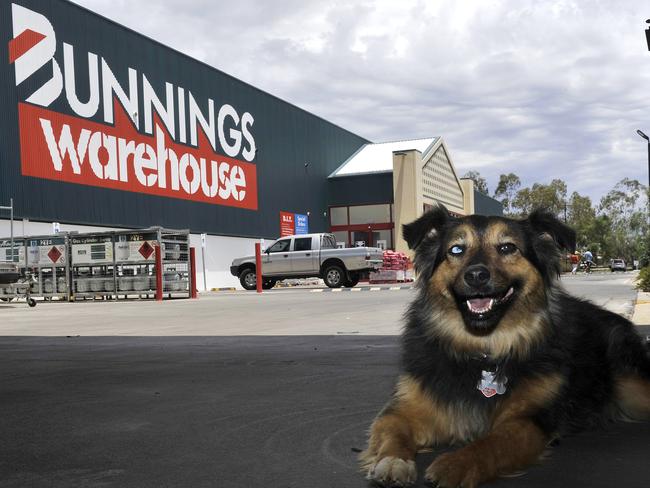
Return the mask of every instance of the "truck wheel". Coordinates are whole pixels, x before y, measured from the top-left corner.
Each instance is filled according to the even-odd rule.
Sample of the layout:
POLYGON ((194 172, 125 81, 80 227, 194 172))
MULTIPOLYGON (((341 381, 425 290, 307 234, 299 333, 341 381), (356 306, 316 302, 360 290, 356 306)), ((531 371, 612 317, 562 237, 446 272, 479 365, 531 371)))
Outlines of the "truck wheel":
POLYGON ((344 285, 346 287, 351 288, 357 285, 360 279, 360 277, 358 273, 350 273, 349 275, 349 279, 345 280, 344 285))
POLYGON ((272 289, 275 285, 277 281, 276 279, 264 279, 263 282, 262 288, 265 290, 272 289))
POLYGON ((330 288, 338 288, 342 286, 344 282, 345 278, 345 274, 343 270, 340 266, 334 265, 329 265, 324 271, 323 275, 323 279, 326 285, 330 288))
POLYGON ((254 269, 250 268, 245 268, 239 275, 239 279, 241 284, 244 289, 249 290, 256 290, 256 273, 254 269))

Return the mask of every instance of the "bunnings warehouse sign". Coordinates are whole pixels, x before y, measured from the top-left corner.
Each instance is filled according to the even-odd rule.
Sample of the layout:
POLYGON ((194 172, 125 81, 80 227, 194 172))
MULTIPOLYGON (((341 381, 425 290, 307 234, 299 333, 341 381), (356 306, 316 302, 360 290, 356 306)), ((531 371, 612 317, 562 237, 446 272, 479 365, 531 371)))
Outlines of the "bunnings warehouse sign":
POLYGON ((32 4, 47 5, 39 2, 11 3, 12 38, 8 43, 8 62, 12 66, 19 95, 18 108, 21 171, 23 176, 249 209, 258 208, 257 189, 255 118, 253 114, 224 100, 221 93, 214 93, 202 98, 196 95, 192 86, 182 85, 175 80, 157 79, 133 62, 127 64, 96 49, 88 50, 85 43, 75 42, 60 33, 59 25, 32 4))

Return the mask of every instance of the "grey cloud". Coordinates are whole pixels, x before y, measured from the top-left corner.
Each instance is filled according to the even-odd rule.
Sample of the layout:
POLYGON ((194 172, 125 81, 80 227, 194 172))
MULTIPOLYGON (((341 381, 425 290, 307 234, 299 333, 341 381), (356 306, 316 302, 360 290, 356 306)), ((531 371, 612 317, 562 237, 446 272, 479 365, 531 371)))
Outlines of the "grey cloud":
POLYGON ((81 4, 359 134, 376 141, 443 135, 460 173, 477 168, 494 188, 500 172, 517 172, 525 185, 563 177, 570 187, 597 200, 625 175, 646 182, 646 147, 633 131, 638 128, 650 130, 649 104, 650 58, 643 35, 647 12, 633 0, 611 3, 594 1, 571 2, 498 0, 489 4, 446 1, 401 3, 397 12, 393 2, 240 1, 231 2, 164 0, 152 3, 105 0, 79 0, 81 4))

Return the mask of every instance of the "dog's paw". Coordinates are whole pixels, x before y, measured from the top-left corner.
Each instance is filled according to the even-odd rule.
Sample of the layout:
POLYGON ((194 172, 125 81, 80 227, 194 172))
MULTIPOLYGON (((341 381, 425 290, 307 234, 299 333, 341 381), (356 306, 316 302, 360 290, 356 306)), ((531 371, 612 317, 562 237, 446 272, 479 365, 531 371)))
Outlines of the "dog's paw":
POLYGON ((414 460, 405 460, 400 458, 389 456, 381 459, 375 463, 370 467, 367 475, 367 479, 381 486, 388 487, 406 487, 415 483, 417 476, 416 466, 414 460))
POLYGON ((475 488, 482 479, 481 468, 470 451, 463 450, 443 454, 437 457, 427 469, 425 473, 425 480, 429 485, 439 488, 475 488))

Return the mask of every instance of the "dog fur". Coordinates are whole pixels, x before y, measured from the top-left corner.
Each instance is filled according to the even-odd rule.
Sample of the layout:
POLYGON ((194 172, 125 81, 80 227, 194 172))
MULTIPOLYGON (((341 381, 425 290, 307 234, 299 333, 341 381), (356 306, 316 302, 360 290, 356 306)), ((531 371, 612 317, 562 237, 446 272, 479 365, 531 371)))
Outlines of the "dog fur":
POLYGON ((408 310, 402 340, 402 373, 392 397, 371 425, 368 447, 359 457, 369 480, 383 486, 408 486, 416 481, 415 453, 421 448, 434 445, 458 445, 459 449, 438 456, 425 472, 426 481, 441 488, 473 488, 496 477, 518 472, 538 460, 553 440, 565 433, 587 429, 611 419, 650 420, 650 355, 629 320, 566 293, 559 283, 561 249, 574 250, 575 233, 549 213, 537 210, 524 220, 480 216, 452 217, 441 205, 403 228, 404 239, 415 252, 418 294, 408 310), (506 390, 501 395, 488 388, 485 395, 476 387, 485 374, 506 390))

